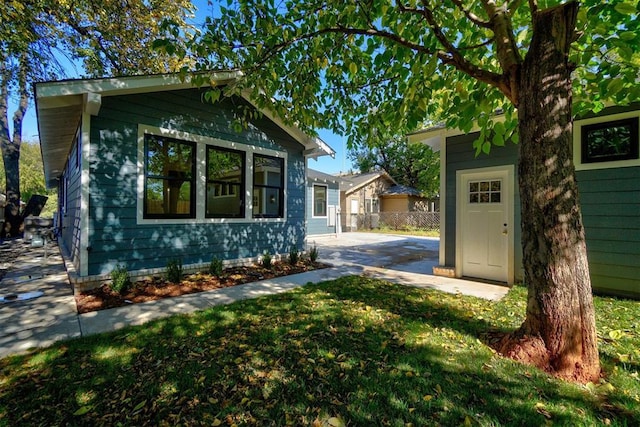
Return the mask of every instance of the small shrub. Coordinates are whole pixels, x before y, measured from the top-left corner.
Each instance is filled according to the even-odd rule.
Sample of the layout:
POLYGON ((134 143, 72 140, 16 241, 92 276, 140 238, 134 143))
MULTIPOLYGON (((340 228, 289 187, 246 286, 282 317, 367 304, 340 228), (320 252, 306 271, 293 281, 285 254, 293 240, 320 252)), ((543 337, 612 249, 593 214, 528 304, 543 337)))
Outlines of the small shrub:
POLYGON ((262 264, 264 268, 271 269, 273 264, 273 260, 271 254, 270 255, 269 251, 265 251, 262 257, 262 264))
POLYGON ((124 265, 116 265, 116 266, 111 273, 111 278, 112 282, 111 285, 111 289, 115 292, 120 294, 127 291, 126 290, 130 287, 131 283, 130 277, 128 271, 124 265))
POLYGON ((309 251, 309 258, 311 262, 315 263, 317 261, 319 254, 319 250, 318 252, 317 246, 314 245, 309 251))
POLYGON ((168 261, 166 269, 166 277, 169 282, 174 283, 179 283, 182 278, 183 272, 182 259, 172 259, 168 261))
POLYGON ((209 273, 212 275, 217 276, 221 276, 223 271, 223 262, 220 258, 214 257, 210 263, 209 268, 209 273))
POLYGON ((289 253, 289 263, 294 266, 299 262, 300 258, 300 254, 297 248, 296 249, 295 247, 291 249, 289 253))

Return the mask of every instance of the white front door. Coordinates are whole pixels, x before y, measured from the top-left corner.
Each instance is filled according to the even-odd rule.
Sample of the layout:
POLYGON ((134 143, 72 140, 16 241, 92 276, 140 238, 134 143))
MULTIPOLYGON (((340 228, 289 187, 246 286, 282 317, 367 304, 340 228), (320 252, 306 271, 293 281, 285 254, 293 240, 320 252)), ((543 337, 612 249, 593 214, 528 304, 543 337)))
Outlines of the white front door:
POLYGON ((511 282, 509 267, 512 262, 513 247, 511 210, 513 205, 512 194, 512 186, 513 175, 507 170, 492 169, 488 171, 462 171, 458 181, 458 195, 457 199, 459 204, 458 228, 459 258, 461 269, 461 275, 471 277, 503 282, 511 282))

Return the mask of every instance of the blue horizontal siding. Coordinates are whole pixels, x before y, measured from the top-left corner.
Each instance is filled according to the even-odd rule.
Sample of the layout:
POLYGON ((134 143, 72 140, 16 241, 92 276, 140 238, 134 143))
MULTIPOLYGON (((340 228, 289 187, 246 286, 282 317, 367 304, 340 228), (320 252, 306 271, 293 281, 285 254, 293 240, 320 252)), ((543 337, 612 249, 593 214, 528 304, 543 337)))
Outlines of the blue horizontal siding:
POLYGON ((248 106, 243 100, 225 101, 214 105, 201 103, 201 90, 190 89, 170 92, 131 95, 103 98, 100 114, 92 118, 90 156, 89 247, 89 275, 109 273, 116 264, 123 264, 130 270, 165 267, 170 259, 180 258, 184 264, 207 263, 214 257, 225 260, 256 257, 266 250, 273 254, 286 253, 293 247, 302 249, 304 240, 305 192, 305 164, 302 152, 303 147, 266 117, 256 120, 241 133, 235 132, 230 125, 234 112, 234 104, 248 106), (236 223, 191 223, 160 225, 137 224, 137 161, 137 141, 139 124, 172 129, 257 147, 287 152, 287 216, 284 222, 255 221, 236 223))
POLYGON ((576 173, 579 186, 580 196, 593 289, 597 291, 619 294, 629 296, 640 296, 640 167, 625 167, 580 171, 576 173))
POLYGON ((307 205, 306 209, 307 227, 307 235, 319 235, 336 233, 336 226, 328 226, 328 218, 313 218, 313 188, 314 184, 323 185, 327 186, 327 194, 328 206, 332 205, 339 206, 339 188, 337 183, 327 182, 319 182, 310 178, 307 184, 306 191, 307 205))

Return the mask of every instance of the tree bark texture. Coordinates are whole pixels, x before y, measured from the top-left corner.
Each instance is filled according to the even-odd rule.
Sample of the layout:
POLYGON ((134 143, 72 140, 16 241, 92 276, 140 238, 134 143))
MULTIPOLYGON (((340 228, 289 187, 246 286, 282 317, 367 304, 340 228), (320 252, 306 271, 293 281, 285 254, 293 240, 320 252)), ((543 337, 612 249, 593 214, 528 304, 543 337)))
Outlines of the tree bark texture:
POLYGON ((29 99, 27 80, 27 74, 29 65, 26 52, 20 58, 18 72, 19 105, 13 116, 13 138, 11 136, 8 124, 8 107, 10 74, 4 63, 1 68, 0 95, 0 146, 5 169, 6 185, 6 196, 5 221, 0 232, 2 238, 19 236, 22 232, 22 225, 23 219, 20 213, 20 201, 21 197, 19 168, 20 148, 22 140, 22 125, 29 99))
POLYGON ((521 197, 523 257, 525 280, 528 290, 528 302, 525 322, 505 343, 501 352, 513 358, 531 362, 558 376, 569 380, 585 382, 597 380, 600 374, 594 311, 585 240, 572 155, 572 97, 571 78, 572 66, 568 60, 569 45, 575 40, 575 27, 578 5, 572 2, 534 14, 534 36, 520 71, 518 90, 520 94, 518 109, 520 138, 519 183, 521 197))

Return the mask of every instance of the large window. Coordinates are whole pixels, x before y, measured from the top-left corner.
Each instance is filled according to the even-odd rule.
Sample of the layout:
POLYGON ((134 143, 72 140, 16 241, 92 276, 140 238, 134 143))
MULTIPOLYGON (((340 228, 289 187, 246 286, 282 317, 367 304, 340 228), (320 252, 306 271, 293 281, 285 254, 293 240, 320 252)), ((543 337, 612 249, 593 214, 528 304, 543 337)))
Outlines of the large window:
POLYGON ((327 186, 319 185, 313 185, 313 217, 327 217, 327 186))
POLYGON ((195 143, 160 136, 145 134, 145 179, 144 202, 144 218, 195 218, 195 143))
POLYGON ((582 126, 582 138, 581 142, 582 154, 582 163, 591 163, 621 160, 638 159, 639 152, 638 129, 638 117, 634 117, 627 119, 619 120, 582 126))
POLYGON ((206 217, 222 218, 231 217, 231 218, 244 217, 245 179, 245 156, 244 152, 216 147, 207 147, 207 180, 206 217))
POLYGON ((280 158, 255 154, 253 158, 253 217, 279 218, 284 216, 284 160, 280 158))

